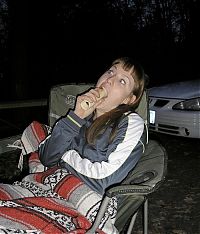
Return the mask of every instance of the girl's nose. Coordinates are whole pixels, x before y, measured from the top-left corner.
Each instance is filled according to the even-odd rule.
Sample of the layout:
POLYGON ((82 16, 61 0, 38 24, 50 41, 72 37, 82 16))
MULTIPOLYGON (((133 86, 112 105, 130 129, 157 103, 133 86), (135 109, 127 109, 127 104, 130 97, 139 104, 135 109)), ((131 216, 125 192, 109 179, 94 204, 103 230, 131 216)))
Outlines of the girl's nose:
POLYGON ((107 82, 110 83, 114 82, 113 81, 113 76, 111 76, 107 78, 107 82))

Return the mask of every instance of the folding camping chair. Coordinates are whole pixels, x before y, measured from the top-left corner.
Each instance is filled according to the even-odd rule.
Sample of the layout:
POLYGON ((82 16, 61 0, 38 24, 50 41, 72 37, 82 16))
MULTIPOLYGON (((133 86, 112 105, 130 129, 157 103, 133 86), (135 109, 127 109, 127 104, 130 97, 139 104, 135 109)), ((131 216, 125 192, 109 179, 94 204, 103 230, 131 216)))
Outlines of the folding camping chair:
POLYGON ((158 142, 154 140, 150 140, 145 151, 145 152, 135 168, 131 171, 127 177, 121 184, 108 189, 106 192, 97 216, 95 222, 92 227, 86 234, 93 234, 97 228, 106 209, 108 203, 110 199, 114 196, 118 196, 119 204, 116 219, 115 225, 120 233, 129 234, 132 232, 133 226, 135 222, 136 217, 140 207, 143 207, 143 233, 148 234, 148 195, 158 189, 162 183, 164 181, 167 169, 167 154, 165 149, 158 142))
MULTIPOLYGON (((135 220, 140 207, 143 207, 143 230, 145 234, 148 234, 148 195, 157 190, 162 183, 164 181, 167 169, 167 154, 163 146, 154 140, 150 140, 142 157, 135 168, 129 174, 125 180, 119 185, 114 186, 108 189, 106 192, 96 219, 91 229, 86 234, 94 234, 100 223, 110 199, 114 196, 117 196, 119 201, 118 209, 115 224, 120 233, 124 233, 128 234, 132 231, 135 220)), ((57 119, 66 114, 66 111, 74 106, 77 94, 81 93, 90 88, 92 84, 71 84, 65 85, 54 86, 51 90, 49 102, 50 107, 49 112, 49 120, 50 126, 53 126, 57 119)), ((145 92, 138 108, 137 109, 138 114, 145 120, 147 127, 148 125, 148 100, 147 93, 145 92)))
MULTIPOLYGON (((100 223, 109 201, 113 196, 117 196, 119 201, 115 225, 119 231, 119 233, 131 233, 138 212, 141 206, 144 210, 143 229, 145 234, 148 234, 148 195, 157 190, 165 178, 167 166, 167 155, 165 149, 157 142, 153 140, 150 140, 142 157, 135 168, 129 174, 125 180, 119 185, 113 186, 106 191, 100 208, 95 221, 92 227, 87 233, 90 234, 94 234, 100 223)), ((49 125, 53 126, 57 119, 66 114, 69 109, 74 107, 77 94, 82 93, 94 85, 92 84, 65 84, 52 87, 49 99, 49 125)), ((137 111, 145 121, 148 127, 148 99, 145 91, 137 111)), ((20 139, 18 135, 16 139, 20 139)), ((5 142, 8 143, 7 139, 5 142)))

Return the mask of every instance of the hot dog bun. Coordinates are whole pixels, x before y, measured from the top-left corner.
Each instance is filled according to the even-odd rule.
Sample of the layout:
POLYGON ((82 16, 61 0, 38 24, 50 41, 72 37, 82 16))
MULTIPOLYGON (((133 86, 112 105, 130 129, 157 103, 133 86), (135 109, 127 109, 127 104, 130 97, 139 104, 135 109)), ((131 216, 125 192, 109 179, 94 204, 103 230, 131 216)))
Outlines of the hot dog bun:
MULTIPOLYGON (((86 100, 85 100, 81 102, 81 107, 85 110, 86 110, 92 107, 95 103, 94 102, 90 102, 86 100)), ((104 87, 100 87, 98 91, 99 91, 99 93, 100 97, 96 99, 98 100, 103 99, 101 98, 107 97, 107 92, 105 88, 104 87)))

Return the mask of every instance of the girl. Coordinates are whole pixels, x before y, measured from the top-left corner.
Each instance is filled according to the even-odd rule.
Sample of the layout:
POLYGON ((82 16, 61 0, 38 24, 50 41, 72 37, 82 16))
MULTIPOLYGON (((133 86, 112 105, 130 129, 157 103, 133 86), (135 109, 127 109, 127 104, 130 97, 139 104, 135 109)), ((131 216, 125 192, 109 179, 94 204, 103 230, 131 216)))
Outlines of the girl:
MULTIPOLYGON (((145 122, 136 112, 136 110, 143 94, 145 85, 145 75, 141 66, 127 57, 123 57, 115 60, 110 67, 99 79, 96 86, 83 94, 78 96, 76 102, 74 109, 69 111, 67 115, 58 120, 51 132, 39 145, 37 151, 32 153, 31 156, 35 161, 38 156, 43 165, 49 169, 43 172, 33 173, 27 176, 20 182, 16 182, 12 185, 0 184, 0 191, 0 231, 7 233, 19 232, 28 233, 32 232, 37 233, 82 233, 90 227, 94 220, 103 196, 105 189, 116 183, 120 183, 135 166, 142 155, 146 141, 145 122), (89 105, 83 108, 83 102, 89 105)), ((117 203, 114 197, 110 202, 107 211, 101 223, 99 233, 118 233, 114 225, 117 203)), ((44 134, 40 130, 40 135, 44 138, 44 134)))
POLYGON ((55 126, 51 134, 39 145, 39 154, 41 162, 47 167, 51 167, 58 164, 72 173, 88 184, 89 187, 102 195, 106 188, 113 184, 121 182, 127 175, 130 170, 133 169, 142 154, 144 142, 144 120, 134 111, 139 103, 143 93, 145 84, 145 77, 144 72, 140 65, 136 64, 128 57, 116 59, 112 65, 99 79, 95 88, 84 94, 79 96, 76 103, 74 111, 71 110, 66 117, 60 119, 55 126), (81 107, 81 103, 85 100, 94 104, 86 110, 81 107), (106 91, 106 97, 99 100, 99 90, 102 86, 106 91))

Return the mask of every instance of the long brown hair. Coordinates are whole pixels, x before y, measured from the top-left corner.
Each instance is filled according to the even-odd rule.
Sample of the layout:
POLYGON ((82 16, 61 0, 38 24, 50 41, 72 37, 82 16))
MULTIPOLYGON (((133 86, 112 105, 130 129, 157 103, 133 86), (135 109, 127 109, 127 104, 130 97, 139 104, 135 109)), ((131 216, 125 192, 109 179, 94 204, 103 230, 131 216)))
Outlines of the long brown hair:
POLYGON ((144 71, 142 67, 139 63, 133 61, 131 58, 127 57, 123 57, 116 59, 111 65, 122 64, 123 70, 128 71, 132 70, 131 74, 135 82, 134 88, 132 92, 136 96, 136 100, 131 104, 122 104, 117 107, 114 109, 102 115, 96 119, 94 121, 88 129, 87 128, 86 135, 86 139, 89 144, 94 144, 96 138, 102 133, 110 126, 112 126, 112 130, 111 132, 109 141, 112 142, 116 133, 117 128, 119 123, 121 119, 125 116, 124 113, 130 112, 134 112, 135 110, 138 106, 144 91, 145 85, 145 75, 144 71))

